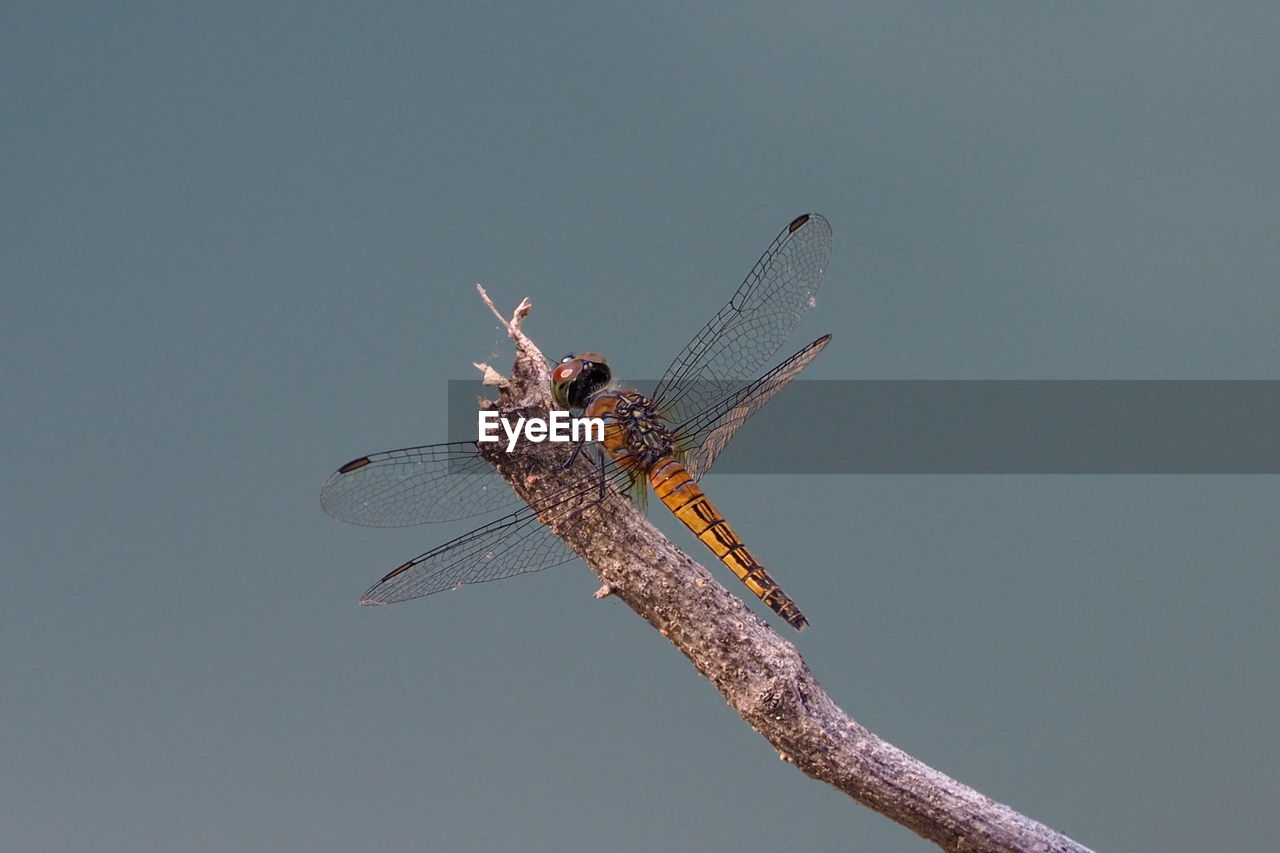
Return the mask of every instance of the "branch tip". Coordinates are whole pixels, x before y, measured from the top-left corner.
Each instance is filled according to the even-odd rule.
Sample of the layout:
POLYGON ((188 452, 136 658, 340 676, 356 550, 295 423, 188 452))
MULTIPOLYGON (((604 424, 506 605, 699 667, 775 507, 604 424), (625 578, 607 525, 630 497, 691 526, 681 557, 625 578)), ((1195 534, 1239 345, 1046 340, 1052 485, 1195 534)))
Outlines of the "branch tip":
POLYGON ((476 288, 482 300, 507 331, 509 336, 514 339, 518 339, 523 319, 531 312, 532 304, 526 296, 514 311, 510 320, 504 317, 498 310, 481 283, 477 283, 476 288))

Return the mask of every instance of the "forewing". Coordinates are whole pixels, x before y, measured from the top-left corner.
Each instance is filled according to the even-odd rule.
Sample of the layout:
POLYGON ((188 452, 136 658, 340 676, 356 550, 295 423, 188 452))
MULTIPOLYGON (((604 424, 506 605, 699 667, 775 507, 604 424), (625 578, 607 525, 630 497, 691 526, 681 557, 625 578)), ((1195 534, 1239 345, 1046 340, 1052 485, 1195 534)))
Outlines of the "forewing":
POLYGON ((715 403, 719 396, 713 380, 731 381, 751 377, 768 362, 790 335, 799 317, 816 304, 816 296, 831 254, 832 237, 829 223, 819 214, 807 214, 792 221, 769 246, 731 299, 671 362, 653 397, 671 422, 680 423, 715 403))
POLYGON ((694 480, 698 480, 710 469, 716 458, 747 419, 766 404, 806 367, 826 346, 832 336, 825 335, 802 349, 759 379, 703 410, 676 429, 676 442, 682 453, 682 461, 694 480))
POLYGON ((520 503, 514 491, 478 453, 475 442, 456 442, 389 451, 359 458, 341 467, 321 489, 321 505, 328 514, 343 521, 371 527, 398 527, 468 518, 520 503))

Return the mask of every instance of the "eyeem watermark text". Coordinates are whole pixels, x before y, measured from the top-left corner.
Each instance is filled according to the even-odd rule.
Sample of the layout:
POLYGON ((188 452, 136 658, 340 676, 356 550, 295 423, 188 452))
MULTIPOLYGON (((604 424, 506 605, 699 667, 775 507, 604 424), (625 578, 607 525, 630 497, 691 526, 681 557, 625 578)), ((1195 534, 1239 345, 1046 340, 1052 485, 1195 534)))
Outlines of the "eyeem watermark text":
POLYGON ((550 419, 518 417, 514 424, 494 411, 480 411, 478 418, 478 442, 497 442, 501 440, 499 424, 508 439, 506 450, 512 453, 521 434, 530 442, 550 441, 561 442, 603 441, 605 424, 602 418, 573 417, 568 411, 557 410, 550 413, 550 419))

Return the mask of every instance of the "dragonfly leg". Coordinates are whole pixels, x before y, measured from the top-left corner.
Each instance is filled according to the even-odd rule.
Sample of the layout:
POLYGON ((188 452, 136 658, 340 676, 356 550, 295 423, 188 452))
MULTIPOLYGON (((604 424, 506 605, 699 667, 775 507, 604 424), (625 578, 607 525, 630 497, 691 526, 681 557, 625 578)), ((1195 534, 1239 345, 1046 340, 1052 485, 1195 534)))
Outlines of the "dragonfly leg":
POLYGON ((573 450, 570 457, 564 462, 557 467, 562 470, 568 469, 575 461, 585 444, 585 437, 579 437, 574 443, 573 450))
POLYGON ((597 467, 599 486, 599 499, 603 502, 606 492, 606 477, 605 466, 606 460, 603 451, 597 452, 597 467))

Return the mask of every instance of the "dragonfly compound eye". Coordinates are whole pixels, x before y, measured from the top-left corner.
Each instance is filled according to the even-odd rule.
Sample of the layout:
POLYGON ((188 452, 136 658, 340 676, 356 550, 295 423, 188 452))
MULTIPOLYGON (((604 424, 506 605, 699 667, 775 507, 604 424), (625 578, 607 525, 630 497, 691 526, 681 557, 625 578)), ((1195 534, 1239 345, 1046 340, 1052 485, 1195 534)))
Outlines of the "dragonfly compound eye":
POLYGON ((552 373, 552 394, 557 405, 569 409, 580 409, 585 407, 592 396, 605 388, 611 379, 611 371, 603 357, 594 353, 584 353, 559 364, 552 373))

